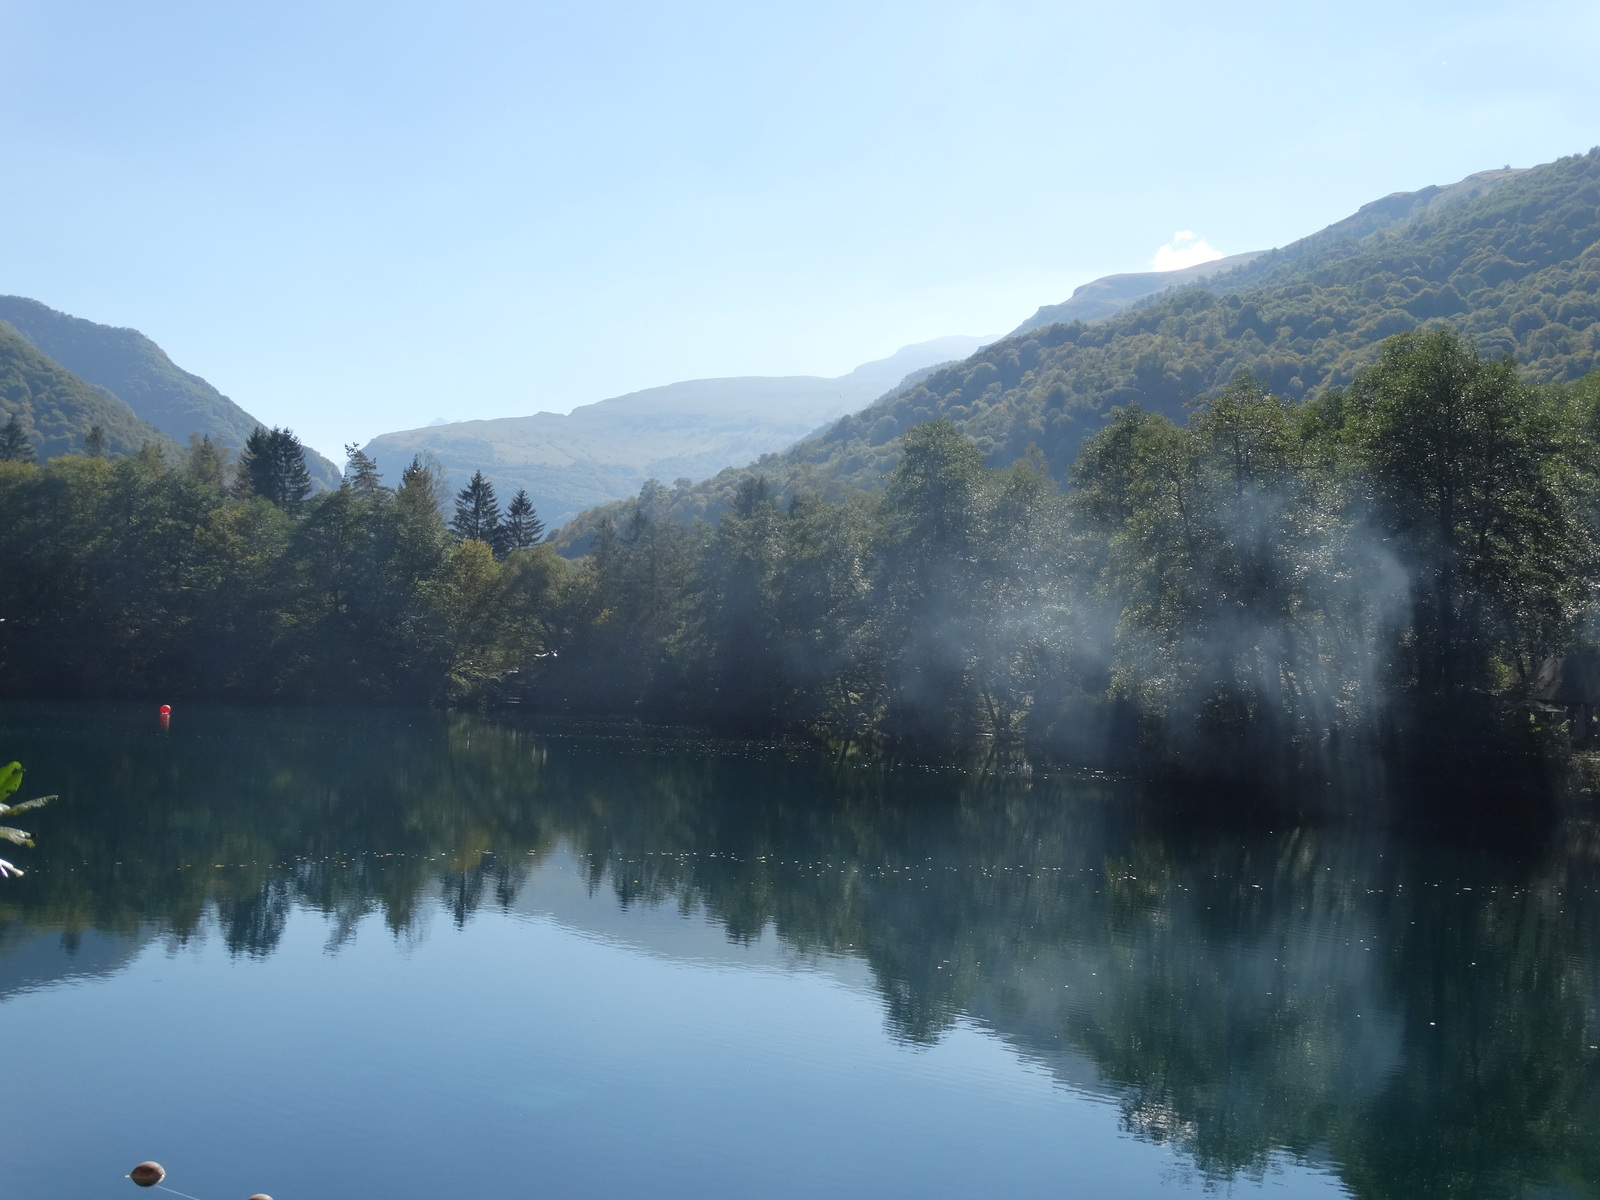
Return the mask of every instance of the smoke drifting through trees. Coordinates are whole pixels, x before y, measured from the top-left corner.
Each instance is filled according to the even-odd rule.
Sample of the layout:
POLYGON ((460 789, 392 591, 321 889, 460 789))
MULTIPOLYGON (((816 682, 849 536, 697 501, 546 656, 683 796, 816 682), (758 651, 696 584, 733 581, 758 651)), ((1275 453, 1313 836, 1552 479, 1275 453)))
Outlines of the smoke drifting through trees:
POLYGON ((560 710, 666 716, 748 731, 896 737, 943 744, 981 738, 1045 748, 1074 760, 1180 774, 1267 779, 1331 767, 1357 748, 1381 748, 1407 759, 1533 749, 1536 733, 1520 700, 1539 659, 1585 641, 1596 582, 1596 384, 1529 387, 1451 332, 1398 336, 1348 390, 1291 402, 1243 376, 1178 423, 1129 404, 1086 443, 1063 495, 1036 451, 997 471, 950 422, 932 421, 909 430, 887 488, 830 501, 798 494, 780 505, 761 480, 748 480, 721 524, 690 530, 662 517, 666 492, 652 485, 575 565, 533 543, 537 518, 514 499, 504 521, 481 476, 460 493, 452 539, 433 472, 414 460, 393 492, 355 455, 346 487, 303 503, 225 497, 198 471, 164 472, 153 456, 110 463, 82 458, 0 468, 0 499, 16 517, 0 545, 14 569, 0 585, 7 687, 80 694, 144 691, 422 701, 515 699, 560 710))

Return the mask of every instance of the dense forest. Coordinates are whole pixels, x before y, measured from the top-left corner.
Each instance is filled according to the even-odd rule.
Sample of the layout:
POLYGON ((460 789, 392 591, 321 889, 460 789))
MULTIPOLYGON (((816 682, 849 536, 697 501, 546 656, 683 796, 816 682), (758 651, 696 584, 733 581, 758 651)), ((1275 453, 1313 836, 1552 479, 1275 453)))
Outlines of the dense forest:
MULTIPOLYGON (((1180 420, 1189 405, 1247 372, 1292 400, 1348 385, 1386 338, 1420 328, 1451 327, 1474 335, 1486 356, 1514 355, 1531 381, 1572 381, 1600 367, 1600 154, 1600 148, 1499 180, 1489 191, 1417 208, 1403 220, 1367 232, 1371 222, 1350 220, 1205 283, 1164 294, 1116 317, 1022 330, 837 424, 783 454, 651 497, 660 510, 685 523, 725 512, 742 482, 760 473, 783 500, 800 491, 839 496, 847 489, 882 486, 906 429, 931 419, 946 418, 975 440, 989 466, 1009 466, 1035 445, 1063 483, 1084 441, 1102 428, 1113 409, 1135 404, 1180 420)), ((559 545, 585 551, 603 519, 619 521, 623 506, 613 504, 575 521, 561 535, 559 545)))
POLYGON ((118 398, 92 386, 43 354, 8 324, 0 320, 0 422, 13 422, 34 452, 48 457, 85 452, 91 448, 90 437, 97 428, 99 444, 109 453, 134 454, 147 444, 165 451, 176 451, 177 444, 137 415, 118 398))
POLYGON ((546 544, 524 496, 505 512, 481 475, 455 497, 450 522, 435 473, 415 460, 392 490, 356 450, 342 488, 315 497, 291 433, 259 430, 231 471, 210 442, 197 442, 177 469, 156 454, 1 463, 0 682, 16 695, 222 696, 405 703, 515 701, 554 710, 668 717, 753 733, 799 732, 953 745, 982 739, 1043 749, 1078 762, 1198 775, 1273 777, 1350 762, 1352 747, 1380 748, 1404 761, 1537 748, 1542 727, 1521 703, 1538 662, 1593 637, 1599 376, 1574 384, 1531 384, 1458 333, 1398 334, 1348 386, 1296 401, 1246 373, 1191 411, 1185 424, 1129 403, 1086 443, 1063 493, 1034 451, 1004 469, 985 466, 983 448, 946 419, 910 428, 885 489, 778 500, 760 477, 746 480, 725 520, 691 529, 655 513, 648 495, 600 532, 593 555, 573 564, 546 544))

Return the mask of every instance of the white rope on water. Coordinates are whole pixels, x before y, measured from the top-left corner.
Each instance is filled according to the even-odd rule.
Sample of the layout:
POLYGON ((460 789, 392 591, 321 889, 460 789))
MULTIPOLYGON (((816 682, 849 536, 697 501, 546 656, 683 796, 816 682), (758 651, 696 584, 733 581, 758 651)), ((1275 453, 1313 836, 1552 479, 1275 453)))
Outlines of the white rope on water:
POLYGON ((177 1191, 162 1184, 155 1184, 154 1186, 159 1189, 184 1198, 184 1200, 198 1200, 198 1198, 193 1197, 188 1194, 177 1191))

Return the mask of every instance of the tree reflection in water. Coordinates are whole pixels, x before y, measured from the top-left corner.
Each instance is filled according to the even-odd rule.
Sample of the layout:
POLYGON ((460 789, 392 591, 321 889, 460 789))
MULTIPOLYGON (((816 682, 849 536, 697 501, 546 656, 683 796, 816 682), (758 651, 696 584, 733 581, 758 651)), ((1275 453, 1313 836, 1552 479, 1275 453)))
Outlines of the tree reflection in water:
POLYGON ((1584 826, 1557 830, 1541 848, 1514 855, 1424 844, 1338 822, 1240 830, 1165 824, 1122 785, 883 765, 841 754, 699 741, 627 731, 520 730, 465 716, 332 712, 191 712, 172 738, 145 737, 145 714, 64 709, 5 714, 7 749, 62 798, 25 878, 0 889, 0 949, 59 932, 65 946, 110 934, 186 942, 215 925, 234 955, 270 956, 296 906, 324 913, 336 948, 373 912, 401 937, 437 902, 461 925, 483 906, 508 908, 538 866, 562 846, 623 905, 670 905, 711 915, 735 942, 773 933, 796 955, 858 957, 870 966, 894 1037, 931 1042, 961 1016, 983 1024, 1067 1083, 1116 1096, 1130 1132, 1180 1148, 1209 1179, 1258 1174, 1279 1154, 1331 1165, 1357 1196, 1514 1196, 1542 1186, 1600 1189, 1600 989, 1595 834, 1584 826))

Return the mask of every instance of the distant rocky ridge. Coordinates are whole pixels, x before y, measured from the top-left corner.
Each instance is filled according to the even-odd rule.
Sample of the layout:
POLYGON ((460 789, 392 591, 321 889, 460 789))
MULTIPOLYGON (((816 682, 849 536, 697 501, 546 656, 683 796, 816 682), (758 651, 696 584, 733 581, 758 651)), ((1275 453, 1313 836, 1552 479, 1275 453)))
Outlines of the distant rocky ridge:
POLYGON ((382 434, 364 447, 391 483, 415 454, 432 455, 457 488, 477 469, 492 480, 502 500, 525 488, 544 522, 553 528, 587 508, 636 493, 646 480, 703 479, 729 466, 785 448, 938 365, 965 358, 987 339, 952 335, 903 348, 890 357, 868 363, 837 379, 803 376, 700 379, 656 387, 578 407, 568 414, 541 412, 530 416, 456 422, 382 434))
MULTIPOLYGON (((128 406, 132 412, 182 446, 193 432, 208 436, 236 453, 257 424, 267 424, 241 408, 206 380, 179 368, 155 342, 136 330, 102 325, 63 313, 24 296, 0 296, 0 317, 42 354, 86 382, 108 392, 128 406)), ((343 475, 334 463, 307 447, 307 466, 317 486, 337 487, 343 475)))
POLYGON ((1103 319, 1124 311, 1141 300, 1176 287, 1201 283, 1242 266, 1260 256, 1259 250, 1218 259, 1191 267, 1168 271, 1113 274, 1079 286, 1068 300, 1058 304, 1043 306, 1007 336, 1013 336, 1050 325, 1078 320, 1087 323, 1103 319))
POLYGON ((1364 205, 1355 213, 1291 244, 1284 250, 1303 252, 1319 249, 1331 243, 1358 240, 1380 230, 1404 225, 1460 201, 1479 197, 1518 177, 1540 168, 1515 168, 1507 167, 1476 172, 1450 185, 1431 185, 1412 192, 1396 192, 1364 205))

